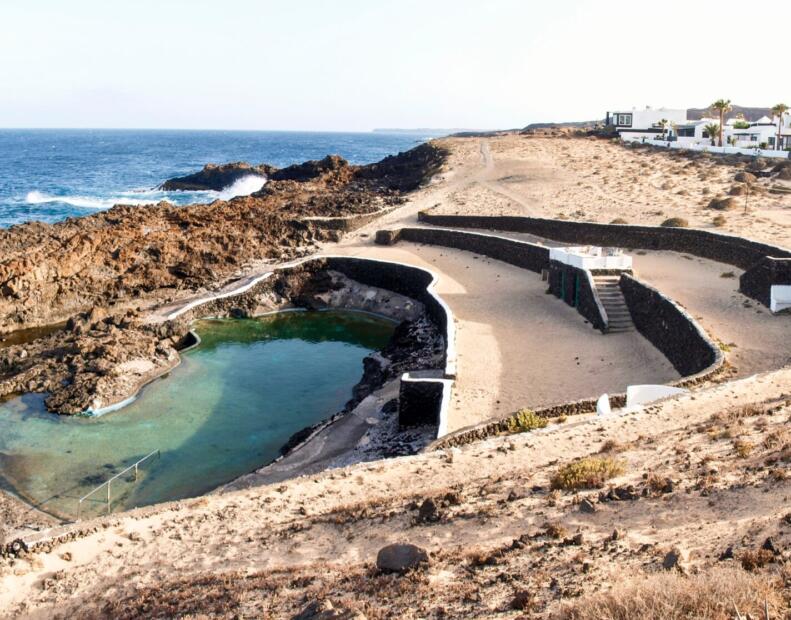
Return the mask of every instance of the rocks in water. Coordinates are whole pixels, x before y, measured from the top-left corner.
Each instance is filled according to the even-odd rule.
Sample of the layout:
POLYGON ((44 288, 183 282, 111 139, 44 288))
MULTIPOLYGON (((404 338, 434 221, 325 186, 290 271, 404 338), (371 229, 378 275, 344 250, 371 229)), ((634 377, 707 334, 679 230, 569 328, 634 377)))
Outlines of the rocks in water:
POLYGON ((378 551, 376 563, 377 567, 380 571, 397 573, 402 574, 410 570, 429 565, 429 557, 428 552, 424 549, 415 545, 406 543, 398 543, 385 546, 378 551))
POLYGON ((200 191, 209 190, 220 191, 228 187, 238 180, 247 176, 260 176, 269 177, 277 168, 263 164, 255 166, 245 162, 235 162, 224 164, 208 164, 199 172, 181 177, 172 178, 162 183, 157 189, 168 191, 180 190, 187 191, 200 191))

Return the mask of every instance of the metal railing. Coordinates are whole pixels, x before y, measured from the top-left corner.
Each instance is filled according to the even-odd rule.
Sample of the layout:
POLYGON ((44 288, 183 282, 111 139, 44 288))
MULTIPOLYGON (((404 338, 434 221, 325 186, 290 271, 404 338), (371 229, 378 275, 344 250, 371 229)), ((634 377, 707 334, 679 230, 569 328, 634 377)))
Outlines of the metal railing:
POLYGON ((84 501, 107 485, 107 514, 111 514, 111 488, 112 482, 130 471, 134 470, 134 481, 138 481, 139 466, 145 461, 156 455, 159 458, 161 458, 161 451, 158 449, 143 457, 128 467, 92 490, 78 500, 78 510, 77 521, 81 518, 82 505, 84 501))

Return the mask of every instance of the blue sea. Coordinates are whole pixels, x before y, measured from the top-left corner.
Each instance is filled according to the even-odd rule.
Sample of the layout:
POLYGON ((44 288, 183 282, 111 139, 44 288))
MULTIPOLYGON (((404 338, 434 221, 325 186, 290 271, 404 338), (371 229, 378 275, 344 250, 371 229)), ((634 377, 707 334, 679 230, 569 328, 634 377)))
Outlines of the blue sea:
POLYGON ((410 149, 430 136, 390 133, 331 133, 309 132, 144 130, 36 130, 0 130, 0 228, 33 220, 52 223, 74 216, 84 216, 120 203, 143 205, 165 200, 180 205, 248 194, 261 188, 265 179, 249 177, 220 192, 163 192, 155 189, 163 180, 197 171, 207 163, 242 161, 271 164, 280 167, 337 153, 355 164, 371 163, 389 155, 410 149))

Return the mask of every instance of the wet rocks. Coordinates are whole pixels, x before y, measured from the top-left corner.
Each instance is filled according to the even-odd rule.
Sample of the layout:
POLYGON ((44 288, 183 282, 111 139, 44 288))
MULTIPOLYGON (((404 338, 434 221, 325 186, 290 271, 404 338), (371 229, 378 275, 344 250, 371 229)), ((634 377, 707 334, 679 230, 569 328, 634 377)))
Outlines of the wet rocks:
POLYGON ((410 570, 416 569, 429 564, 429 556, 426 550, 413 544, 401 543, 388 545, 378 551, 376 563, 378 569, 383 572, 389 572, 402 574, 410 570))
POLYGON ((245 162, 235 162, 224 164, 208 164, 199 172, 184 176, 170 179, 162 183, 157 189, 168 191, 178 190, 191 191, 197 191, 210 190, 219 191, 231 185, 236 181, 247 176, 253 175, 267 177, 277 169, 264 164, 255 166, 245 162))
POLYGON ((52 411, 67 414, 81 413, 89 409, 97 409, 120 401, 132 395, 144 384, 174 367, 180 361, 175 346, 184 335, 175 324, 153 328, 140 324, 137 316, 133 311, 109 316, 104 310, 95 309, 72 317, 63 330, 24 345, 16 345, 0 350, 0 395, 22 392, 50 392, 45 404, 52 411))

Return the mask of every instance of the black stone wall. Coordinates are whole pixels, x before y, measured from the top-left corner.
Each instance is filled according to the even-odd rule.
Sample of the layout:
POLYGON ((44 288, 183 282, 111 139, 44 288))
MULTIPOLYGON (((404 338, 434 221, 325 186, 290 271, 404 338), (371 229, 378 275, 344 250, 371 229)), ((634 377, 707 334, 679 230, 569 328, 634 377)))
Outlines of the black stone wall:
POLYGON ((591 323, 594 328, 604 331, 606 324, 586 271, 554 260, 549 262, 549 289, 551 293, 577 309, 578 313, 591 323))
POLYGON ((539 273, 549 265, 549 248, 536 244, 499 237, 450 230, 423 228, 404 228, 392 231, 377 231, 376 242, 382 245, 389 245, 401 240, 455 248, 479 254, 539 273))
POLYGON ((722 354, 718 346, 710 340, 693 319, 677 305, 658 291, 629 275, 621 275, 620 286, 637 330, 665 355, 679 373, 685 377, 707 371, 722 362, 722 354))
MULTIPOLYGON (((349 257, 329 257, 324 259, 327 268, 337 271, 363 284, 393 291, 424 303, 429 318, 438 326, 445 339, 446 347, 452 335, 448 332, 454 328, 446 308, 428 289, 433 280, 433 275, 428 271, 412 266, 389 262, 349 257)), ((447 363, 447 352, 445 362, 447 363)))
MULTIPOLYGON (((487 229, 529 233, 548 239, 574 244, 675 251, 687 253, 749 270, 766 256, 791 259, 791 250, 734 236, 694 229, 588 223, 516 216, 484 216, 436 215, 421 211, 418 220, 437 226, 487 229)), ((741 292, 763 302, 769 295, 765 285, 759 288, 757 280, 741 292)))
POLYGON ((740 276, 740 289, 744 294, 756 299, 765 305, 770 306, 771 290, 771 285, 791 285, 791 259, 776 259, 765 257, 740 276))
POLYGON ((399 395, 399 426, 404 427, 427 425, 439 425, 444 392, 446 387, 443 382, 429 379, 407 380, 401 379, 399 395))

